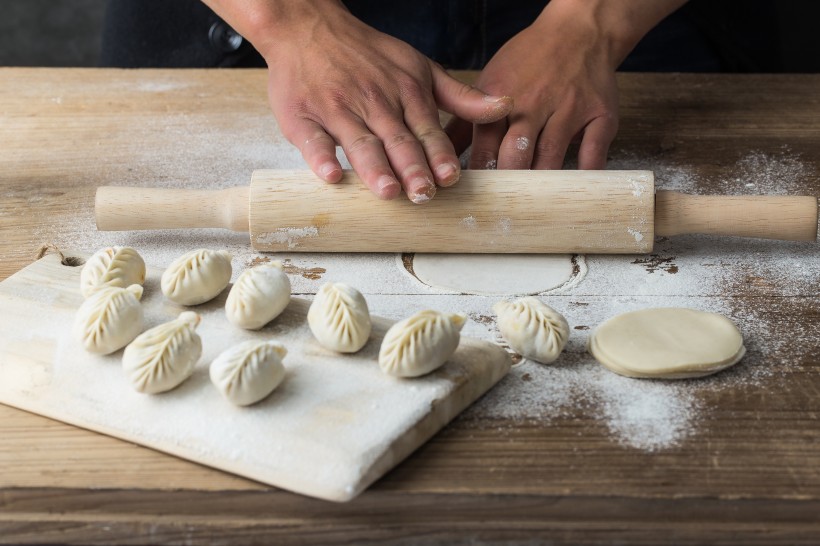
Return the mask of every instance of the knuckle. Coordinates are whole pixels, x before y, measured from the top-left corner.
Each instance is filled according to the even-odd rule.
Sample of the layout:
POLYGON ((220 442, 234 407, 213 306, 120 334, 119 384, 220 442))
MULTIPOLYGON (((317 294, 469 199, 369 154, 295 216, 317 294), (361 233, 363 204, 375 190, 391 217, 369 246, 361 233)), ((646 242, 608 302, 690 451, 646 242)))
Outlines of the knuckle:
POLYGON ((371 133, 365 133, 355 137, 344 146, 345 152, 349 154, 354 155, 374 146, 380 144, 380 139, 371 133))
POLYGON ((536 151, 539 155, 551 157, 563 154, 563 147, 558 141, 552 138, 540 138, 536 145, 536 151))
POLYGON ((417 141, 416 138, 412 134, 404 132, 400 132, 392 135, 384 141, 384 147, 387 152, 391 151, 402 146, 411 145, 415 145, 417 141))
POLYGON ((432 126, 425 126, 414 132, 416 137, 423 145, 437 144, 448 138, 442 127, 432 126))

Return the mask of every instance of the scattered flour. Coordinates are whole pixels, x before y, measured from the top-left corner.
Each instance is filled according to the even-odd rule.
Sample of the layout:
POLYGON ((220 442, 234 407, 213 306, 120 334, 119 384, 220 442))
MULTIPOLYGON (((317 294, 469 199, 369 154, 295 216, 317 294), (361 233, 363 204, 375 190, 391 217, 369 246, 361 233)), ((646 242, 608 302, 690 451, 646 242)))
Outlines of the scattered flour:
MULTIPOLYGON (((773 283, 776 293, 788 296, 816 295, 820 264, 815 247, 809 244, 776 244, 687 236, 659 242, 652 256, 590 256, 578 263, 583 271, 558 294, 542 295, 546 302, 564 312, 574 328, 567 351, 555 364, 546 366, 523 360, 502 382, 461 417, 477 427, 484 423, 559 422, 581 412, 600 421, 619 445, 648 452, 674 448, 698 432, 699 417, 709 414, 708 394, 727 389, 763 389, 796 363, 777 360, 777 343, 805 342, 808 347, 817 346, 817 334, 793 324, 792 337, 779 335, 790 325, 760 319, 767 310, 740 307, 727 293, 742 283, 747 291, 757 283, 773 283), (584 350, 591 329, 613 315, 660 304, 681 305, 725 314, 736 322, 744 334, 749 352, 740 365, 708 379, 670 382, 627 379, 602 369, 584 350)), ((98 183, 212 189, 247 183, 254 168, 305 168, 297 150, 273 137, 256 141, 226 135, 224 130, 207 126, 200 117, 180 114, 171 118, 168 126, 139 129, 151 135, 130 134, 121 154, 100 163, 98 183), (155 139, 159 133, 168 137, 167 153, 156 154, 156 145, 144 149, 138 143, 155 139), (129 176, 128 163, 139 163, 141 177, 148 171, 150 179, 129 176), (178 140, 184 139, 189 154, 180 158, 178 140), (213 156, 225 159, 214 167, 213 156)), ((325 275, 293 279, 295 293, 312 294, 326 280, 345 281, 366 289, 373 313, 395 319, 403 318, 409 309, 426 305, 467 311, 474 320, 464 334, 501 341, 489 310, 496 299, 437 294, 420 283, 413 284, 399 269, 402 262, 392 256, 299 254, 292 260, 302 266, 326 269, 325 275)), ((222 248, 234 253, 234 279, 249 263, 266 257, 251 250, 247 234, 208 229, 119 233, 97 233, 88 203, 77 203, 77 223, 56 236, 51 230, 41 235, 62 248, 88 252, 112 244, 126 244, 138 248, 149 264, 162 267, 186 250, 199 247, 222 248)), ((722 194, 768 194, 801 193, 801 181, 817 174, 786 148, 775 154, 752 151, 727 168, 732 175, 719 180, 722 194)), ((652 162, 657 187, 698 194, 702 187, 700 175, 693 167, 652 162)), ((248 119, 248 134, 275 135, 275 126, 268 116, 248 119)), ((609 162, 610 169, 646 169, 647 158, 623 156, 609 162)), ((461 224, 469 230, 476 220, 468 215, 461 224)))

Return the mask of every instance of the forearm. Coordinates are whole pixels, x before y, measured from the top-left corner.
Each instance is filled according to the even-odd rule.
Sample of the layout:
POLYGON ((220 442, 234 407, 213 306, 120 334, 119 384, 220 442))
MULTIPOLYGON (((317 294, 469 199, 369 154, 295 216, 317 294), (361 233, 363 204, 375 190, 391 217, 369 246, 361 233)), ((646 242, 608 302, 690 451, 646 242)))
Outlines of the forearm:
POLYGON ((349 15, 341 0, 203 0, 212 10, 255 46, 258 51, 267 59, 283 41, 298 42, 309 38, 311 31, 319 21, 327 21, 339 16, 349 15))
POLYGON ((539 17, 536 25, 548 20, 554 23, 559 20, 565 22, 564 28, 568 31, 573 27, 593 31, 589 34, 607 43, 606 55, 613 70, 621 63, 643 37, 647 33, 663 19, 685 4, 687 0, 552 0, 539 17))

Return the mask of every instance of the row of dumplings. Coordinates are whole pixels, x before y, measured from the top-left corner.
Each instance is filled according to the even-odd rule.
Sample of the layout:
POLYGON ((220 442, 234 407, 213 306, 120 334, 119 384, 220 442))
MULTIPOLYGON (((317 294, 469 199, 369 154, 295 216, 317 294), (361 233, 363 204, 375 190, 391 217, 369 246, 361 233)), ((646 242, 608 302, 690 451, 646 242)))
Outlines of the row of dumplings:
MULTIPOLYGON (((81 291, 86 298, 75 319, 75 333, 87 351, 99 354, 110 354, 124 347, 123 367, 134 388, 140 392, 158 393, 173 389, 190 376, 202 353, 201 340, 195 331, 201 319, 195 312, 184 312, 175 320, 160 325, 141 334, 144 320, 141 300, 145 275, 145 263, 134 248, 114 247, 101 250, 88 261, 81 274, 81 291)), ((378 363, 385 373, 400 377, 414 377, 426 374, 440 367, 457 348, 466 315, 422 311, 394 325, 386 334, 379 353, 378 363)), ((282 360, 287 353, 285 347, 273 342, 245 342, 225 351, 210 365, 211 380, 229 400, 239 405, 251 404, 265 397, 281 382, 284 375, 282 360)), ((308 325, 316 340, 328 349, 343 353, 357 352, 368 342, 372 327, 367 304, 361 293, 343 283, 326 283, 317 293, 308 312, 308 325)), ((229 321, 242 328, 258 329, 277 317, 289 303, 291 291, 289 280, 277 261, 246 269, 233 286, 226 301, 226 314, 229 321)), ((173 262, 163 274, 161 284, 163 294, 173 301, 186 305, 196 305, 213 299, 227 286, 231 275, 230 255, 220 251, 198 250, 186 254, 173 262)))

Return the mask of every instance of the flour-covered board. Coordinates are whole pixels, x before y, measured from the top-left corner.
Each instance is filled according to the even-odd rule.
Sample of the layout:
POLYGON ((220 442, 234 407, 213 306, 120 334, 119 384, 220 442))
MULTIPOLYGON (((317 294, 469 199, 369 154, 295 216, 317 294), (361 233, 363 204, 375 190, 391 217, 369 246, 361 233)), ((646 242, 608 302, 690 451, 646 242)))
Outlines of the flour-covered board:
POLYGON ((295 296, 283 313, 259 331, 242 330, 227 321, 224 308, 227 290, 210 302, 186 309, 165 299, 160 290, 161 270, 149 267, 142 300, 146 329, 174 318, 190 308, 203 317, 197 331, 202 338, 203 354, 192 376, 179 387, 160 396, 136 393, 123 374, 121 350, 104 357, 85 352, 70 331, 74 316, 83 299, 80 290, 80 267, 63 266, 58 255, 48 255, 0 283, 0 402, 302 494, 335 501, 352 499, 432 436, 503 377, 511 368, 508 353, 491 343, 463 337, 456 353, 440 370, 419 379, 400 379, 382 374, 376 361, 380 342, 391 321, 374 316, 372 338, 358 354, 344 355, 324 349, 313 339, 305 319, 310 301, 295 296), (273 339, 287 347, 285 379, 272 395, 252 407, 237 407, 228 402, 210 381, 207 368, 216 356, 233 344, 252 339, 273 339))

